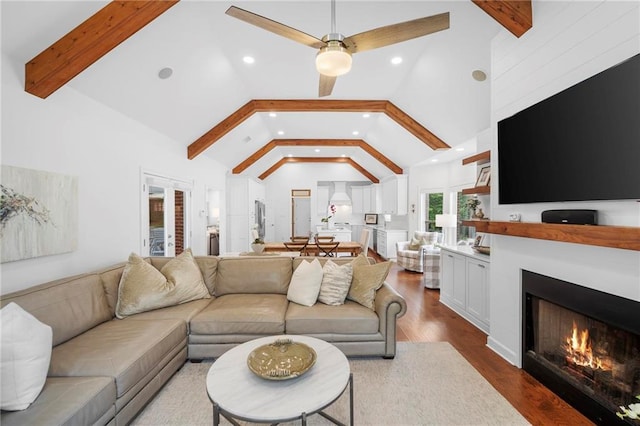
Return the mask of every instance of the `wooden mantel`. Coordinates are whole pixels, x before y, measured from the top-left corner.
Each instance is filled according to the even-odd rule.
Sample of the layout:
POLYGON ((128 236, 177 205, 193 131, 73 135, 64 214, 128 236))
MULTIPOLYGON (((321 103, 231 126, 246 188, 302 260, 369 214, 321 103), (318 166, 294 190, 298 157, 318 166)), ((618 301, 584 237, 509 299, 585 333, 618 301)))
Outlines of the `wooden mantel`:
POLYGON ((509 222, 474 220, 463 221, 464 226, 474 226, 478 232, 555 241, 622 249, 640 251, 640 227, 576 225, 564 224, 509 222))

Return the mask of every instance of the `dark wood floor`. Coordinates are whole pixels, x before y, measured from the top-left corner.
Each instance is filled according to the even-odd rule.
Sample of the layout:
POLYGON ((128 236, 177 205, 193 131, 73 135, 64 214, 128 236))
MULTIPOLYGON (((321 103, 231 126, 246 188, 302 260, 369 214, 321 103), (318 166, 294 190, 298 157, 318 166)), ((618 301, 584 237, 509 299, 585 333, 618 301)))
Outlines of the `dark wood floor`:
POLYGON ((510 364, 486 346, 488 336, 453 311, 439 302, 439 291, 424 288, 421 284, 422 274, 406 271, 394 264, 386 281, 404 296, 407 302, 407 313, 398 320, 397 331, 399 341, 430 342, 447 341, 453 346, 533 425, 593 425, 590 421, 522 370, 510 364))

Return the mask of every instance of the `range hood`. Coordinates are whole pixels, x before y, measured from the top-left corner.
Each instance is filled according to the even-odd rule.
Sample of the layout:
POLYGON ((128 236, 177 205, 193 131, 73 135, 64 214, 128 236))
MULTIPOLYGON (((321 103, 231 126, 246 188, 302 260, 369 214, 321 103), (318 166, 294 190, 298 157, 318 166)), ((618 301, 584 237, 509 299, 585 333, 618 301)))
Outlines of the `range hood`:
POLYGON ((345 206, 343 205, 351 206, 351 201, 350 197, 346 194, 346 182, 334 182, 334 192, 330 200, 330 204, 333 204, 337 206, 345 206))

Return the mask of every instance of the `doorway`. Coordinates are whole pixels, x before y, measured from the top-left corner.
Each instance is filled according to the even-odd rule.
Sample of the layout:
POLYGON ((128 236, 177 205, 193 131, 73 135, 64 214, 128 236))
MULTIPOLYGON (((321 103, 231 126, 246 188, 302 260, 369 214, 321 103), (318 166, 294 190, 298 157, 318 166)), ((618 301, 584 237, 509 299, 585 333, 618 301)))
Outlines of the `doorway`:
POLYGON ((292 221, 291 236, 309 236, 311 233, 311 190, 294 190, 291 191, 292 209, 292 221))
POLYGON ((142 231, 141 252, 143 256, 156 256, 173 257, 181 253, 190 246, 191 231, 190 222, 190 211, 192 183, 144 172, 141 177, 143 181, 141 203, 142 231))

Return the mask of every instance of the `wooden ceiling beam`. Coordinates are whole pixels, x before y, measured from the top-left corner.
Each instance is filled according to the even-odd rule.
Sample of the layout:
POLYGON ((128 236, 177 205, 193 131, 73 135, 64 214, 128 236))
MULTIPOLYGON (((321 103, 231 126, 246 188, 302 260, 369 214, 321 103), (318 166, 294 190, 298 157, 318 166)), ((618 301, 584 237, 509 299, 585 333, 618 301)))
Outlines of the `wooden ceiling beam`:
POLYGON ((188 146, 188 158, 192 159, 203 152, 215 143, 227 133, 255 113, 262 112, 372 112, 383 113, 424 143, 435 150, 449 149, 450 146, 392 103, 386 100, 322 100, 316 99, 294 100, 252 100, 248 102, 188 146))
POLYGON ((274 139, 263 146, 231 170, 233 174, 237 174, 241 173, 260 159, 273 149, 279 146, 295 147, 298 146, 321 146, 344 147, 357 147, 362 149, 396 174, 403 174, 403 169, 367 143, 361 139, 274 139))
POLYGON ((165 0, 161 1, 113 1, 100 10, 25 64, 25 90, 29 93, 44 99, 67 83, 114 48, 148 24, 178 2, 180 0, 165 0))
POLYGON ((379 179, 365 169, 355 161, 348 157, 284 157, 277 162, 259 176, 257 177, 262 180, 263 180, 285 164, 294 163, 342 163, 350 165, 361 173, 374 183, 379 183, 379 179))
POLYGON ((531 0, 473 0, 471 1, 483 10, 514 35, 519 38, 531 28, 533 21, 531 0))

